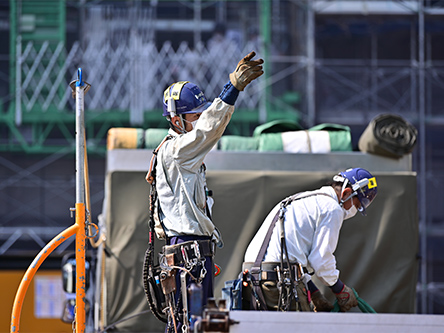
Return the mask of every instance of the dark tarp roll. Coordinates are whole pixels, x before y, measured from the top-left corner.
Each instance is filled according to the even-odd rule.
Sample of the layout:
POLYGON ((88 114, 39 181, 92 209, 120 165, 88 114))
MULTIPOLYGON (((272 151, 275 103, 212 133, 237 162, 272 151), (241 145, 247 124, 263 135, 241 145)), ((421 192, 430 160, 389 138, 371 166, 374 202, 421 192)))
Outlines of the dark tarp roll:
POLYGON ((399 158, 407 154, 411 153, 416 143, 417 135, 417 129, 401 117, 397 115, 389 114, 383 114, 374 118, 369 124, 361 136, 358 144, 360 151, 395 158, 399 158))

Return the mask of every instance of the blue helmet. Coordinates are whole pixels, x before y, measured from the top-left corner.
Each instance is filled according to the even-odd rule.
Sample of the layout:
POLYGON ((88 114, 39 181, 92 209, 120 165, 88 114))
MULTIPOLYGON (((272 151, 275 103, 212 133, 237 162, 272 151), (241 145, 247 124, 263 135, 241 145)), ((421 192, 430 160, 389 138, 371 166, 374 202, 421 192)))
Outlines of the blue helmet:
POLYGON ((360 212, 365 216, 365 211, 368 206, 372 203, 377 194, 377 185, 376 178, 372 176, 370 172, 364 169, 360 168, 350 168, 334 177, 334 181, 340 181, 344 182, 344 188, 349 184, 351 185, 353 192, 352 196, 357 196, 357 197, 361 204, 360 212))
POLYGON ((163 104, 163 116, 172 116, 172 112, 175 115, 193 113, 201 113, 211 105, 211 102, 208 102, 204 94, 197 85, 187 81, 179 81, 171 85, 164 91, 163 104))

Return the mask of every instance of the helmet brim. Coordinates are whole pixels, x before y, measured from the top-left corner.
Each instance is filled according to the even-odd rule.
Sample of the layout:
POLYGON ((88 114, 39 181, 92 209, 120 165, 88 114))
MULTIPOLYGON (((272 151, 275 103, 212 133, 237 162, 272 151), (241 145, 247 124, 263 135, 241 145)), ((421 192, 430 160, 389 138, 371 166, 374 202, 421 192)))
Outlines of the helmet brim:
POLYGON ((206 102, 196 108, 193 109, 189 111, 181 112, 179 113, 182 114, 186 114, 201 113, 205 111, 205 110, 209 108, 209 106, 213 103, 211 102, 206 102))

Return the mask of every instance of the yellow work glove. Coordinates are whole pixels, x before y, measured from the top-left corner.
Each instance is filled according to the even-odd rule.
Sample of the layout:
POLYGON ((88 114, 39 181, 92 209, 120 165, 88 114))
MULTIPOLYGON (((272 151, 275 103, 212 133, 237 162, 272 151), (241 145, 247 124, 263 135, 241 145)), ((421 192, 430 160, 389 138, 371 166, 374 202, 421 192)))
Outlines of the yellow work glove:
POLYGON ((318 290, 311 294, 311 299, 314 306, 314 311, 317 312, 330 312, 332 311, 334 307, 332 303, 326 299, 324 295, 318 290))
POLYGON ((243 91, 246 86, 252 81, 260 76, 264 73, 261 64, 264 63, 263 59, 251 60, 256 54, 253 50, 239 62, 234 72, 230 73, 229 77, 232 84, 236 88, 240 91, 243 91))
POLYGON ((358 302, 352 289, 345 285, 344 286, 341 292, 336 294, 335 295, 338 301, 338 303, 341 312, 345 312, 358 305, 358 302))

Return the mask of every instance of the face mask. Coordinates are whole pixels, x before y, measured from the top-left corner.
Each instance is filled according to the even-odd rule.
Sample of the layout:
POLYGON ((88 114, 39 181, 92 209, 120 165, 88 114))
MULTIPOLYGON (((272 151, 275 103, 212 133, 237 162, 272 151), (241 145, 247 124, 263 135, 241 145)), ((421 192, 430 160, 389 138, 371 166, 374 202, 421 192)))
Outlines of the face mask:
POLYGON ((344 213, 344 220, 350 219, 351 218, 355 216, 358 210, 357 209, 353 203, 353 196, 350 196, 344 201, 341 200, 341 206, 344 213), (351 200, 351 207, 347 210, 346 210, 343 205, 347 200, 351 200))
POLYGON ((198 121, 198 119, 196 120, 191 122, 192 127, 193 125, 193 131, 195 129, 197 121, 198 121))
POLYGON ((344 220, 350 219, 351 218, 355 216, 358 210, 357 209, 354 204, 353 204, 349 210, 347 210, 343 207, 342 207, 344 214, 344 220))
POLYGON ((192 130, 194 130, 196 126, 196 124, 198 120, 198 119, 194 121, 192 121, 192 122, 185 119, 183 119, 183 121, 192 125, 192 130))

